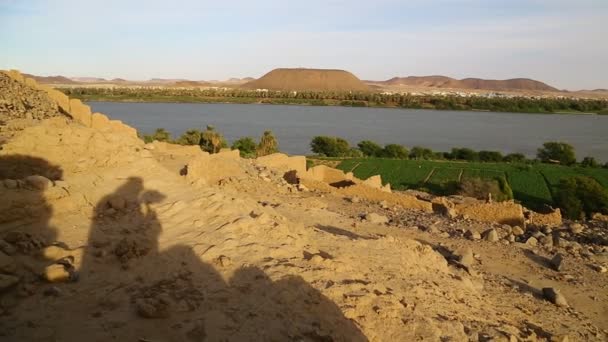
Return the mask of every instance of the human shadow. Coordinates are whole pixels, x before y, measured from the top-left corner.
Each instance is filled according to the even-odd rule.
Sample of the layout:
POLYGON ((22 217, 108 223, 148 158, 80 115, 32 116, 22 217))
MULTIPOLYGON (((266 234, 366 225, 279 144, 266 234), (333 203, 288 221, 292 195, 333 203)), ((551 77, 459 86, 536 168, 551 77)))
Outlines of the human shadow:
POLYGON ((364 240, 374 240, 378 238, 360 235, 344 229, 333 226, 330 226, 318 224, 314 226, 316 227, 315 228, 321 231, 337 236, 343 236, 349 238, 353 240, 363 239, 364 240))
MULTIPOLYGON (((258 267, 246 265, 232 265, 229 257, 220 255, 211 263, 203 262, 189 245, 177 245, 160 251, 158 240, 163 228, 153 206, 165 197, 158 192, 145 189, 143 179, 134 177, 128 179, 117 190, 101 199, 96 206, 79 280, 90 288, 103 293, 99 288, 112 289, 100 297, 104 302, 113 296, 127 296, 129 305, 126 321, 100 333, 120 339, 211 341, 366 341, 367 339, 355 323, 343 315, 339 307, 299 276, 288 275, 274 280, 258 267)), ((104 318, 120 316, 118 306, 104 304, 89 315, 101 322, 104 318)))

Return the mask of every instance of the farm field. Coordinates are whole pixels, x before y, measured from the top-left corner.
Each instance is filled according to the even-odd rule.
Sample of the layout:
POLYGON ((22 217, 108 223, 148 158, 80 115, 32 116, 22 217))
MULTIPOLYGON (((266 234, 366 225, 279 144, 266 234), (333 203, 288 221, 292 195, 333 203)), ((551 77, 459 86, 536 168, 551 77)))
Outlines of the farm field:
POLYGON ((353 172, 356 177, 364 179, 375 174, 381 175, 384 183, 390 183, 394 190, 418 189, 436 193, 441 192, 441 185, 447 182, 461 180, 465 178, 493 178, 500 177, 506 180, 512 188, 515 199, 530 208, 537 208, 545 204, 553 205, 552 193, 562 178, 578 175, 583 175, 591 177, 598 181, 601 185, 608 188, 608 169, 597 169, 544 164, 481 163, 477 162, 443 161, 409 160, 402 160, 375 158, 363 158, 359 159, 346 159, 341 161, 337 168, 347 172, 353 172))

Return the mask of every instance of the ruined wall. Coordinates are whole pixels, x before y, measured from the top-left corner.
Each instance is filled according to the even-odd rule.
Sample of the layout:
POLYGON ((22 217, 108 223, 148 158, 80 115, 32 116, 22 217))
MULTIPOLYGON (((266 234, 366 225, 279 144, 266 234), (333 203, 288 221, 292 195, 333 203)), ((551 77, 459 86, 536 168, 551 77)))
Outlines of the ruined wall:
POLYGON ((85 126, 104 131, 110 131, 121 132, 132 136, 137 137, 137 131, 133 128, 123 123, 119 120, 111 120, 103 114, 99 113, 92 114, 91 109, 88 105, 83 104, 79 99, 71 99, 59 91, 47 85, 38 84, 34 79, 26 78, 18 71, 14 70, 9 71, 2 71, 10 77, 35 89, 44 91, 48 94, 49 98, 56 102, 60 109, 75 120, 85 126))
POLYGON ((303 156, 293 156, 291 157, 281 153, 275 153, 265 156, 259 157, 256 159, 256 163, 269 168, 273 168, 285 171, 296 171, 299 175, 306 173, 306 158, 303 156))
POLYGON ((455 204, 455 209, 458 214, 467 216, 472 219, 488 222, 496 222, 513 226, 524 226, 525 221, 523 211, 523 207, 519 204, 511 202, 505 202, 489 203, 480 202, 476 203, 467 203, 455 204))
POLYGON ((562 223, 562 217, 560 209, 557 209, 552 212, 548 213, 539 213, 531 211, 527 214, 528 218, 527 223, 534 226, 560 226, 562 223))

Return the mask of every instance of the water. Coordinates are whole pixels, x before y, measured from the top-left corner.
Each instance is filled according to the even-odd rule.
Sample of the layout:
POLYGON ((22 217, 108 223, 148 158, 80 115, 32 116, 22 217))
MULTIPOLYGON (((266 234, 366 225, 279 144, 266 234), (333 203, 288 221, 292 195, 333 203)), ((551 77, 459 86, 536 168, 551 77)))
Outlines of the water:
POLYGON ((578 159, 588 155, 602 161, 608 161, 608 116, 588 115, 554 115, 400 109, 263 105, 215 104, 129 103, 89 102, 94 111, 105 113, 114 119, 119 119, 145 133, 151 132, 160 127, 167 129, 176 137, 189 128, 203 128, 207 125, 213 125, 230 141, 245 136, 259 137, 265 130, 271 129, 278 138, 280 150, 292 154, 308 154, 311 139, 318 135, 331 135, 343 137, 353 144, 366 139, 382 144, 397 143, 410 147, 420 145, 439 151, 448 151, 453 147, 467 147, 479 150, 498 150, 504 153, 519 152, 535 157, 537 148, 547 141, 560 141, 572 144, 576 149, 578 159))

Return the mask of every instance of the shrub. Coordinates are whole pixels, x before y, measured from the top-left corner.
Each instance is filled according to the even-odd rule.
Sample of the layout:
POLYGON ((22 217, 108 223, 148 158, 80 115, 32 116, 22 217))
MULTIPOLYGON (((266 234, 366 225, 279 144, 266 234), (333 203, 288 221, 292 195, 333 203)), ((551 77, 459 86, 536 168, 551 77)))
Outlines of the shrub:
POLYGON ((524 154, 518 153, 511 153, 504 156, 503 161, 508 162, 512 162, 510 163, 517 162, 525 162, 526 160, 526 158, 524 154))
POLYGON ((201 143, 202 133, 200 130, 196 129, 191 129, 189 130, 188 130, 180 136, 176 142, 179 144, 184 145, 200 145, 201 143))
POLYGON ((215 130, 214 126, 208 125, 205 131, 202 132, 200 141, 200 145, 203 150, 210 153, 217 153, 222 147, 227 147, 227 143, 224 138, 222 134, 215 130))
POLYGON ((377 157, 381 155, 382 151, 382 147, 373 141, 365 140, 358 143, 358 147, 361 152, 366 156, 371 157, 377 157))
POLYGON ((314 153, 330 157, 340 157, 347 156, 350 149, 349 143, 345 140, 339 137, 323 136, 317 136, 312 139, 311 144, 311 148, 314 153))
POLYGON ((256 156, 256 150, 257 146, 253 138, 249 137, 243 137, 235 141, 234 141, 231 147, 233 149, 238 149, 241 157, 246 158, 252 158, 256 156))
POLYGON ((410 156, 409 154, 410 159, 418 159, 416 160, 423 159, 428 160, 432 159, 436 159, 436 155, 435 154, 431 149, 418 146, 414 146, 410 152, 410 156))
POLYGON ((512 190, 505 179, 501 177, 498 177, 493 179, 477 178, 465 178, 458 184, 457 193, 462 196, 473 197, 479 199, 487 199, 489 194, 491 194, 492 199, 496 201, 504 201, 513 199, 513 194, 512 190))
POLYGON ((360 158, 364 157, 364 155, 361 150, 360 150, 356 148, 351 148, 349 151, 347 156, 353 158, 360 158))
POLYGON ((153 134, 145 135, 143 137, 144 142, 149 143, 153 142, 154 140, 164 142, 169 142, 171 139, 171 134, 163 128, 157 128, 155 132, 153 134))
POLYGON ((591 157, 586 157, 582 160, 581 165, 581 166, 586 167, 595 168, 599 167, 599 163, 597 162, 595 158, 591 157))
POLYGON ((408 159, 408 155, 409 155, 408 151, 404 146, 396 144, 387 144, 382 151, 382 157, 390 158, 403 159, 408 159))
POLYGON ((566 143, 560 142, 547 142, 543 144, 543 147, 538 149, 537 156, 541 161, 545 163, 552 162, 558 162, 564 165, 571 165, 576 163, 576 158, 574 148, 570 145, 566 143))
POLYGON ((599 213, 608 214, 608 191, 592 178, 584 176, 576 176, 561 180, 558 186, 554 197, 556 205, 560 208, 566 217, 572 219, 581 219, 585 217, 591 217, 593 213, 599 213))
POLYGON ((487 162, 500 162, 504 159, 501 153, 497 151, 479 151, 478 156, 480 161, 487 162))
POLYGON ((271 154, 278 152, 278 142, 271 130, 266 130, 263 134, 257 147, 256 152, 256 156, 263 156, 271 154))

